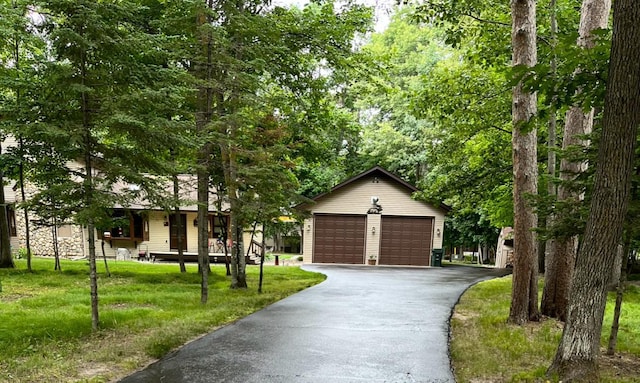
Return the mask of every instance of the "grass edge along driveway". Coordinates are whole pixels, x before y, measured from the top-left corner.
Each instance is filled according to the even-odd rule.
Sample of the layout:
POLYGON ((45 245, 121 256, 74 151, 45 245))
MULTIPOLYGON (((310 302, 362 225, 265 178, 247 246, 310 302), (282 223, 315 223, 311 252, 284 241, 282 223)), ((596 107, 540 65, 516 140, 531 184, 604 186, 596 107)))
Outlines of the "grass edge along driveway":
MULTIPOLYGON (((553 319, 544 318, 539 322, 530 323, 523 326, 507 324, 511 294, 511 276, 478 283, 464 293, 454 311, 451 321, 451 341, 450 348, 455 377, 458 383, 481 382, 556 382, 558 379, 547 378, 545 373, 555 354, 562 332, 563 324, 553 319)), ((601 375, 600 382, 640 382, 640 287, 631 284, 624 295, 618 338, 617 354, 613 357, 603 356, 600 361, 601 375)), ((607 346, 615 300, 615 294, 610 292, 606 310, 602 338, 602 348, 607 346)))
POLYGON ((265 267, 263 294, 257 294, 258 267, 248 266, 247 271, 248 290, 231 290, 223 265, 213 265, 210 279, 209 303, 200 305, 200 283, 196 265, 187 265, 187 274, 180 274, 178 265, 141 263, 132 261, 109 261, 111 277, 106 276, 102 262, 98 264, 101 330, 94 334, 91 330, 88 265, 86 261, 62 261, 62 272, 54 271, 53 259, 35 257, 32 262, 34 273, 27 273, 25 260, 17 260, 15 270, 0 269, 3 290, 0 294, 0 382, 106 382, 122 377, 162 356, 186 342, 245 316, 287 296, 323 281, 325 275, 304 271, 297 267, 265 267))

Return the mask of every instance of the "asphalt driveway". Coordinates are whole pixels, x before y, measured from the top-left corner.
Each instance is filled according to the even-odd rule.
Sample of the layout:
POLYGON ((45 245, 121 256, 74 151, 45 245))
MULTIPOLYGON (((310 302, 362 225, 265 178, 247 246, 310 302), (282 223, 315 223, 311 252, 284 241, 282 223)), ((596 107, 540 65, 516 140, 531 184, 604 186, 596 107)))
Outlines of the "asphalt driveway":
POLYGON ((423 268, 406 268, 314 265, 303 267, 308 270, 322 272, 328 276, 327 281, 285 299, 185 346, 146 368, 124 379, 121 383, 164 382, 176 383, 219 382, 431 382, 454 382, 448 354, 448 323, 452 309, 461 294, 471 285, 479 281, 507 274, 504 270, 463 267, 423 268))

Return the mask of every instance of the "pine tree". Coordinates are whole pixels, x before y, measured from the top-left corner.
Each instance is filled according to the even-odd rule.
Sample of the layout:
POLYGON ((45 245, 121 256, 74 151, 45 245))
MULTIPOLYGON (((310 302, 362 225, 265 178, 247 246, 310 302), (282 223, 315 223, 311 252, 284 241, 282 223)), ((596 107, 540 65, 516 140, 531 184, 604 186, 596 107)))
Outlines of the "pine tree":
MULTIPOLYGON (((578 236, 564 236, 553 240, 551 255, 547 261, 547 266, 545 272, 545 281, 541 304, 541 313, 565 321, 571 277, 575 266, 575 259, 578 248, 578 236)), ((588 49, 593 48, 595 41, 594 30, 606 28, 609 17, 611 4, 610 0, 585 0, 582 5, 578 44, 581 48, 588 49)), ((574 105, 567 111, 562 146, 565 151, 575 144, 583 146, 587 144, 581 137, 592 132, 594 110, 590 109, 586 114, 579 105, 574 105)), ((581 193, 572 189, 566 184, 586 169, 586 163, 573 161, 563 158, 560 165, 560 177, 563 182, 558 187, 558 200, 563 201, 576 201, 582 199, 581 193)))
MULTIPOLYGON (((537 149, 536 130, 532 121, 536 113, 536 94, 526 90, 521 82, 513 89, 513 164, 514 184, 513 188, 514 204, 514 264, 512 298, 509 319, 512 323, 521 324, 538 318, 537 279, 538 270, 536 237, 532 229, 537 226, 537 218, 532 206, 527 199, 527 195, 537 194, 537 149)), ((532 0, 512 0, 512 41, 514 66, 532 67, 537 63, 536 38, 536 2, 532 0)))
POLYGON ((606 303, 608 282, 614 262, 617 247, 621 239, 623 224, 627 210, 638 128, 640 124, 640 63, 636 58, 640 56, 640 24, 636 23, 640 16, 640 3, 632 0, 616 0, 614 4, 613 31, 609 71, 601 135, 592 198, 583 242, 578 253, 569 299, 567 318, 560 344, 550 371, 557 372, 563 381, 598 381, 597 358, 599 354, 603 316, 606 303))
POLYGON ((157 49, 142 7, 135 2, 121 1, 82 1, 71 3, 65 1, 51 0, 43 3, 46 16, 45 31, 51 43, 55 60, 49 63, 46 72, 46 90, 43 96, 43 123, 38 135, 41 141, 50 143, 56 154, 67 161, 80 161, 80 166, 60 168, 65 187, 60 189, 66 193, 53 196, 56 202, 71 209, 75 223, 85 226, 88 234, 92 316, 92 329, 97 329, 99 325, 96 259, 96 228, 109 227, 111 222, 110 212, 116 204, 127 207, 133 198, 144 196, 152 204, 166 194, 160 178, 148 175, 167 174, 166 156, 168 144, 175 138, 166 132, 165 117, 153 118, 154 115, 166 116, 165 111, 171 99, 160 88, 175 78, 161 79, 172 74, 161 65, 164 60, 157 49), (137 187, 115 190, 118 184, 133 184, 137 187))

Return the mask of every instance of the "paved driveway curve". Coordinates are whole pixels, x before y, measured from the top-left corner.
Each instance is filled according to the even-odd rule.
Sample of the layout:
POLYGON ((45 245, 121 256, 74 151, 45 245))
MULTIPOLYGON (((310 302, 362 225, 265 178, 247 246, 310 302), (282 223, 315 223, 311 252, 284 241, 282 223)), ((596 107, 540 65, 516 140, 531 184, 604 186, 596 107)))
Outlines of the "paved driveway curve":
POLYGON ((337 382, 454 382, 448 354, 448 323, 452 308, 466 288, 478 281, 507 274, 502 270, 461 267, 427 268, 405 268, 314 265, 303 268, 327 274, 327 281, 287 298, 187 345, 146 368, 124 379, 121 383, 164 382, 176 383, 221 382, 337 382))

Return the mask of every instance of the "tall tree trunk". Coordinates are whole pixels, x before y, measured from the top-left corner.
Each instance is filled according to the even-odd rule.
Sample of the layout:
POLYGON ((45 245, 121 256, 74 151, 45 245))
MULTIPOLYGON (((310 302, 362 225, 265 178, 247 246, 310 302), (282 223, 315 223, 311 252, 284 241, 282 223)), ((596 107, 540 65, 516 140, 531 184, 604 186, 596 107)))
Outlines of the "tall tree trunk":
POLYGON ((55 215, 53 219, 52 234, 54 249, 54 270, 57 271, 61 271, 60 257, 59 248, 59 243, 57 218, 55 215))
POLYGON ((606 355, 614 355, 616 350, 619 327, 619 321, 621 312, 621 308, 625 289, 626 289, 626 283, 628 266, 629 254, 631 246, 631 234, 629 233, 630 229, 628 229, 625 236, 622 263, 619 278, 616 289, 616 299, 613 317, 606 355))
POLYGON ((566 322, 560 344, 550 371, 557 372, 563 381, 577 380, 598 381, 597 359, 599 352, 601 331, 607 294, 607 281, 610 275, 617 247, 620 240, 624 218, 627 211, 637 132, 640 121, 640 60, 640 22, 640 2, 633 0, 617 0, 614 4, 614 24, 602 132, 596 166, 593 194, 583 242, 579 251, 572 283, 566 322))
MULTIPOLYGON (((548 138, 547 145, 547 173, 549 178, 547 185, 547 192, 550 198, 555 198, 557 194, 557 189, 555 183, 556 169, 557 115, 556 105, 558 88, 554 86, 551 105, 549 109, 548 138)), ((551 0, 549 5, 550 11, 550 37, 552 53, 550 65, 552 78, 557 80, 557 4, 556 0, 551 0)), ((547 265, 548 259, 552 258, 554 254, 554 239, 549 239, 544 243, 544 247, 540 251, 542 255, 539 260, 539 271, 543 273, 547 273, 547 265)), ((548 228, 552 228, 555 218, 553 213, 548 213, 544 220, 544 225, 548 228)))
MULTIPOLYGON (((18 139, 20 157, 19 168, 19 179, 22 203, 23 203, 23 209, 25 224, 25 236, 27 256, 27 271, 32 272, 31 261, 32 252, 31 254, 29 219, 28 209, 26 205, 26 197, 24 179, 24 144, 22 136, 19 134, 18 139)), ((20 77, 21 61, 19 39, 17 36, 14 40, 14 56, 13 58, 16 71, 20 77)), ((21 98, 21 90, 19 86, 15 91, 16 93, 16 105, 18 110, 20 110, 22 101, 21 98)), ((12 7, 17 8, 17 3, 14 2, 12 7)))
MULTIPOLYGON (((99 301, 98 290, 97 273, 96 258, 95 235, 95 225, 92 219, 90 217, 87 225, 89 250, 90 286, 91 307, 92 325, 92 330, 97 331, 99 327, 99 301)), ((85 168, 91 171, 91 167, 89 166, 85 168)), ((92 181, 88 181, 87 185, 90 185, 92 181)), ((90 203, 90 197, 86 199, 90 203)))
POLYGON ((246 258, 243 250, 244 248, 244 240, 243 236, 244 230, 244 225, 237 223, 237 240, 238 262, 238 288, 247 288, 246 275, 246 258))
POLYGON ((182 273, 186 273, 186 269, 184 259, 184 252, 183 245, 184 241, 183 236, 183 227, 186 223, 182 222, 182 217, 180 213, 179 185, 178 181, 178 177, 175 173, 172 177, 173 181, 173 190, 174 210, 174 214, 176 225, 177 235, 178 257, 180 272, 182 273))
POLYGON ((26 198, 24 174, 24 168, 22 148, 22 137, 19 141, 20 148, 21 156, 19 167, 19 178, 21 194, 22 203, 24 204, 23 209, 24 218, 25 222, 25 241, 27 256, 27 269, 30 273, 32 271, 31 260, 32 256, 30 236, 30 223, 28 209, 26 205, 26 198))
MULTIPOLYGON (((91 307, 92 323, 92 330, 97 331, 99 327, 99 302, 97 276, 96 256, 95 235, 95 225, 93 219, 89 216, 87 224, 89 250, 90 286, 91 307)), ((92 164, 91 153, 90 149, 91 145, 90 132, 85 132, 85 169, 86 177, 84 182, 85 204, 85 209, 89 209, 93 203, 93 188, 94 190, 92 171, 93 173, 92 164)), ((83 94, 83 105, 86 106, 86 95, 83 94)), ((88 117, 84 117, 85 122, 88 123, 88 117)), ((85 113, 88 110, 83 108, 85 113)))
MULTIPOLYGON (((538 320, 538 309, 537 276, 538 272, 536 235, 532 230, 537 226, 537 218, 526 196, 537 194, 537 149, 536 130, 531 121, 536 113, 536 94, 524 90, 521 82, 513 88, 513 134, 512 143, 513 147, 514 201, 514 264, 512 298, 509 319, 511 323, 522 324, 530 320, 538 320)), ((535 65, 537 60, 536 43, 536 2, 532 0, 511 0, 512 18, 512 31, 513 65, 531 67, 535 65)))
MULTIPOLYGON (((209 205, 209 183, 210 179, 209 164, 211 153, 211 146, 208 135, 209 126, 212 116, 212 89, 210 84, 212 77, 212 37, 210 31, 206 30, 200 34, 200 44, 201 54, 199 58, 202 62, 196 62, 196 76, 203 81, 198 90, 198 109, 196 113, 196 130, 205 142, 200 148, 198 154, 197 179, 198 211, 198 257, 201 276, 201 303, 205 304, 208 299, 208 277, 210 272, 208 248, 208 228, 207 224, 209 205)), ((202 9, 197 15, 196 22, 198 31, 209 22, 206 12, 202 9)), ((212 0, 205 0, 204 7, 212 8, 212 0)))
MULTIPOLYGON (((12 257, 10 245, 10 235, 8 214, 4 191, 4 176, 1 166, 0 169, 0 268, 16 268, 12 257)), ((0 141, 0 155, 2 152, 2 141, 0 141)))
POLYGON ((105 267, 106 274, 108 277, 112 277, 111 276, 109 269, 105 251, 104 246, 104 238, 101 242, 101 249, 103 257, 103 259, 105 267))
POLYGON ((261 246, 260 261, 259 282, 258 292, 262 294, 262 290, 264 274, 263 270, 264 270, 265 251, 266 247, 265 238, 265 227, 266 223, 262 223, 262 235, 261 246))
POLYGON ((201 303, 204 304, 208 302, 208 278, 210 270, 209 264, 207 218, 208 214, 209 190, 209 173, 207 167, 209 153, 205 148, 200 155, 206 159, 200 159, 197 172, 198 184, 198 209, 197 213, 198 221, 198 253, 199 267, 201 275, 201 303))
MULTIPOLYGON (((208 227, 207 223, 209 207, 209 183, 210 179, 209 164, 211 153, 211 146, 207 141, 200 149, 198 154, 197 179, 197 186, 198 206, 197 213, 198 225, 197 229, 198 235, 198 254, 199 270, 201 274, 201 304, 207 303, 209 290, 208 283, 208 279, 210 271, 208 227)), ((210 120, 210 106, 199 112, 200 117, 197 117, 196 122, 199 131, 205 137, 208 128, 208 124, 210 120)), ((203 106, 209 105, 207 95, 209 93, 207 89, 200 89, 201 102, 205 103, 203 106)))
MULTIPOLYGON (((92 208, 94 201, 94 189, 92 152, 93 144, 91 128, 91 112, 89 95, 86 91, 82 91, 81 96, 81 102, 82 124, 84 137, 83 138, 85 168, 84 191, 84 208, 88 210, 92 208)), ((90 284, 91 309, 92 321, 92 330, 97 331, 99 327, 99 303, 96 258, 95 235, 95 223, 90 213, 86 221, 88 234, 89 252, 90 284)), ((88 86, 87 81, 87 51, 83 50, 80 57, 80 67, 81 85, 84 87, 88 86)))
MULTIPOLYGON (((247 288, 245 273, 246 264, 242 248, 240 247, 241 243, 240 235, 242 228, 237 218, 239 209, 238 196, 237 167, 235 149, 231 146, 223 148, 223 161, 225 161, 225 175, 229 197, 230 205, 230 232, 232 245, 231 250, 231 288, 247 288)), ((231 140, 233 140, 233 133, 231 133, 231 140)))
POLYGON ((222 209, 221 205, 221 201, 219 198, 218 213, 218 220, 220 224, 222 240, 225 259, 225 263, 226 273, 227 276, 231 276, 230 264, 229 260, 228 237, 228 230, 227 223, 226 219, 223 219, 223 215, 221 211, 222 209))
MULTIPOLYGON (((570 237, 568 238, 557 238, 552 241, 552 250, 546 262, 545 279, 541 305, 541 313, 547 316, 556 318, 562 321, 566 321, 566 310, 568 303, 568 299, 572 272, 575 267, 575 254, 578 244, 578 237, 570 237)), ((559 191, 559 196, 563 194, 559 191)))
MULTIPOLYGON (((572 273, 575 266, 575 259, 578 247, 578 237, 560 237, 553 241, 552 255, 547 263, 547 267, 541 307, 542 314, 565 321, 572 273)), ((582 4, 578 43, 581 48, 589 49, 594 47, 595 41, 592 32, 597 29, 606 28, 611 6, 611 0, 585 0, 582 4)), ((579 137, 592 131, 594 110, 585 113, 580 106, 573 105, 569 110, 566 115, 562 147, 564 151, 571 146, 578 145, 587 146, 588 142, 579 137)), ((575 179, 577 175, 586 169, 587 164, 583 162, 575 162, 562 158, 560 165, 560 174, 561 182, 558 188, 558 201, 576 201, 584 199, 582 195, 566 184, 575 179)))
MULTIPOLYGON (((539 239, 537 242, 537 260, 538 274, 545 272, 546 250, 547 241, 539 239)), ((540 227, 544 227, 547 225, 547 221, 548 217, 542 217, 538 216, 538 223, 540 227)))

